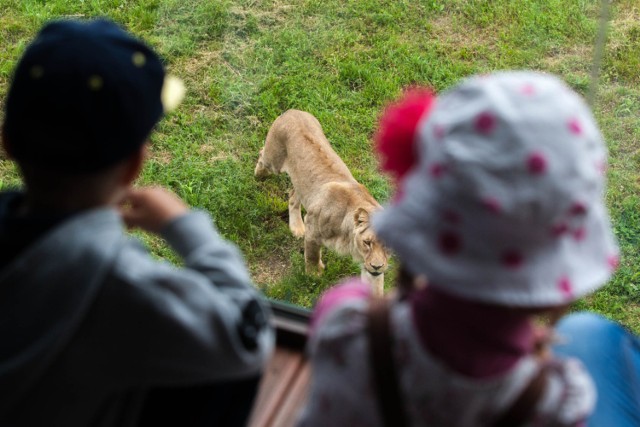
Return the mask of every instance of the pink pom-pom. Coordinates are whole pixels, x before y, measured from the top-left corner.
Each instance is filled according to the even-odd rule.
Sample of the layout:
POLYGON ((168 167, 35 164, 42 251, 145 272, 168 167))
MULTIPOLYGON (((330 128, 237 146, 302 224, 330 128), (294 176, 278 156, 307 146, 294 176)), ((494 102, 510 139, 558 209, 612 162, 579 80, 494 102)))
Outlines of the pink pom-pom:
POLYGON ((387 107, 380 120, 378 132, 375 138, 377 150, 381 157, 381 169, 394 175, 397 180, 401 180, 406 173, 411 169, 416 161, 415 142, 415 132, 420 119, 431 110, 435 100, 435 96, 432 91, 424 88, 412 88, 404 93, 402 99, 387 107))

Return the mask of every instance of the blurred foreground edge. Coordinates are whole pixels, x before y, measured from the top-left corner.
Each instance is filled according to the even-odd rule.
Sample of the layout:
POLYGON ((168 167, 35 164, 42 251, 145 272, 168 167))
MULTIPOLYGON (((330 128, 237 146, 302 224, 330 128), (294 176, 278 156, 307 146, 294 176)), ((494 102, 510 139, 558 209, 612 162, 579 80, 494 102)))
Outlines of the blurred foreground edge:
POLYGON ((276 331, 276 349, 272 358, 265 369, 249 421, 248 427, 290 427, 294 425, 301 407, 305 403, 310 376, 310 369, 305 354, 305 348, 309 326, 311 311, 278 301, 270 301, 273 315, 271 321, 276 331))

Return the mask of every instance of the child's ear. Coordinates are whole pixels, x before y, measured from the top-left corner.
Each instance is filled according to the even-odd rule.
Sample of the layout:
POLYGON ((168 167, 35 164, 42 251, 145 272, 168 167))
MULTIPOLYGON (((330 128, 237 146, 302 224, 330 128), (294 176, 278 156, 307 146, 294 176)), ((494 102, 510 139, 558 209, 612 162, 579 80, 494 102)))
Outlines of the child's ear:
POLYGON ((148 143, 144 143, 138 150, 132 154, 126 162, 126 167, 125 172, 123 176, 123 182, 125 185, 129 185, 135 181, 138 177, 141 171, 147 156, 148 143))

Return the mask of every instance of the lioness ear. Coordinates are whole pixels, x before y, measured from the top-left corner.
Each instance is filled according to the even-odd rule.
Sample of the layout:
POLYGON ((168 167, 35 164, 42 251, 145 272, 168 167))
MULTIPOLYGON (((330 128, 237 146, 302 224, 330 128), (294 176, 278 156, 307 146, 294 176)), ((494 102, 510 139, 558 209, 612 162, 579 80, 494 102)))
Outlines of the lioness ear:
POLYGON ((360 226, 364 223, 368 223, 369 221, 369 213, 363 208, 358 208, 355 213, 354 216, 354 221, 356 226, 360 226))

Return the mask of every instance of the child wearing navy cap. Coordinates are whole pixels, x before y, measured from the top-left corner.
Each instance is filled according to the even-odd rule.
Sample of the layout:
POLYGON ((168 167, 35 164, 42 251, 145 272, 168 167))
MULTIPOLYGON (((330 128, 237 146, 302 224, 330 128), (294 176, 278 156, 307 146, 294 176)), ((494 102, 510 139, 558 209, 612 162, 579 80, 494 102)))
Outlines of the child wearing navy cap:
MULTIPOLYGON (((178 197, 161 188, 132 188, 144 162, 145 143, 157 121, 179 102, 181 85, 166 75, 160 60, 150 48, 107 20, 80 22, 67 20, 47 24, 28 47, 17 66, 6 101, 2 140, 6 152, 17 164, 24 180, 25 190, 0 193, 0 425, 31 426, 117 426, 146 424, 175 408, 149 407, 149 390, 156 398, 161 387, 204 390, 208 384, 235 383, 218 395, 231 400, 235 385, 247 381, 255 387, 256 378, 273 347, 273 334, 267 323, 268 309, 252 283, 238 248, 220 237, 206 212, 191 211, 178 197), (125 225, 160 235, 185 261, 181 269, 156 260, 125 233, 125 225)), ((241 424, 249 411, 251 399, 217 402, 217 407, 244 407, 229 423, 241 424)), ((205 411, 201 414, 182 412, 180 425, 215 419, 217 414, 205 411)))

